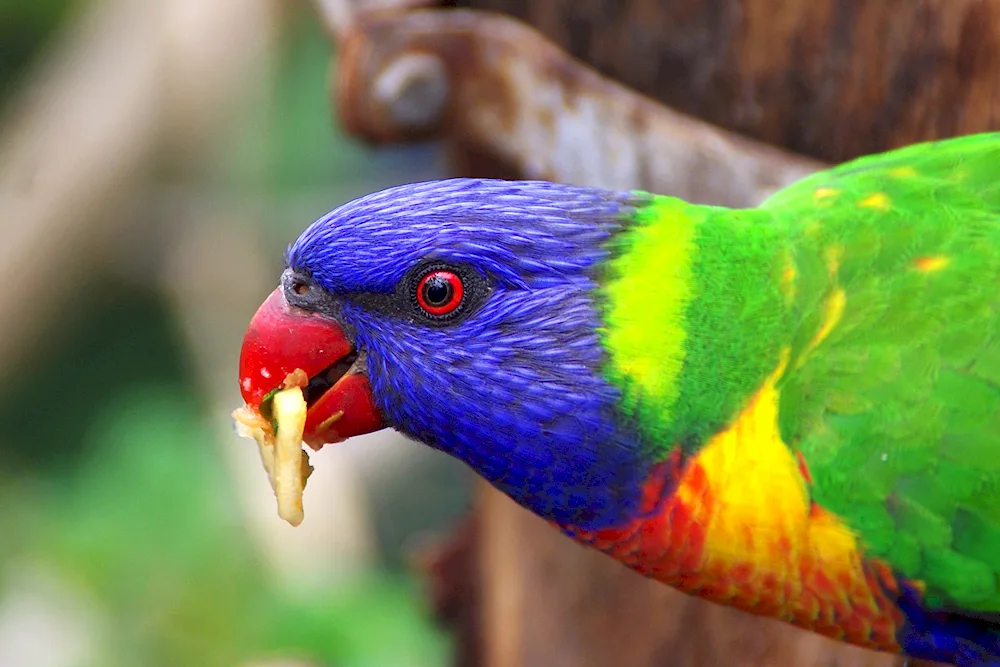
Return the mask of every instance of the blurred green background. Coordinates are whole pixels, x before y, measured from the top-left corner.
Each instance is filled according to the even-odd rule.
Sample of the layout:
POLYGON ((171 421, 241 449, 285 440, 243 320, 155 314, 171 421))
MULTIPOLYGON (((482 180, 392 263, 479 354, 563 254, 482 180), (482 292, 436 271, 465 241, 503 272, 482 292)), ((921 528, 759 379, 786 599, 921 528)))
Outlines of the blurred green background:
MULTIPOLYGON (((246 50, 251 64, 226 65, 244 76, 231 90, 205 103, 196 87, 179 109, 205 125, 185 135, 185 120, 166 113, 150 131, 157 139, 108 197, 81 213, 64 211, 79 247, 59 250, 83 258, 72 274, 50 272, 46 253, 29 259, 34 271, 25 307, 2 315, 6 322, 35 322, 2 359, 0 459, 0 667, 102 667, 247 665, 430 666, 447 664, 449 643, 429 617, 419 583, 407 567, 408 550, 426 533, 447 529, 467 508, 471 478, 461 466, 389 434, 377 434, 320 452, 307 494, 304 534, 280 525, 253 443, 235 438, 227 413, 238 404, 235 363, 241 330, 280 273, 283 248, 312 219, 346 200, 395 183, 443 176, 445 168, 437 145, 374 151, 344 138, 332 117, 328 92, 331 46, 307 3, 269 3, 262 18, 270 24, 259 48, 246 50)), ((77 0, 0 0, 0 139, 12 134, 29 113, 19 102, 55 67, 45 59, 86 32, 77 25, 150 4, 141 0, 99 3, 77 0)), ((206 41, 221 53, 204 61, 223 63, 242 36, 236 28, 206 41)), ((183 54, 166 73, 176 90, 186 91, 186 67, 202 60, 183 54)), ((9 232, 26 223, 8 210, 0 221, 9 232)), ((114 81, 116 64, 103 70, 114 81)))

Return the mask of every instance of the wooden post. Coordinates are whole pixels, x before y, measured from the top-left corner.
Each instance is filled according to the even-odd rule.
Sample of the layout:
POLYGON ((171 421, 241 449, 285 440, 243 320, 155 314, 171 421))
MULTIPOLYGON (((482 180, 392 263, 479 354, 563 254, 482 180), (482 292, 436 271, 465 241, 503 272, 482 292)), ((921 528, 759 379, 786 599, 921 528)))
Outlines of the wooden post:
POLYGON ((469 0, 458 4, 508 13, 533 25, 573 55, 595 66, 598 70, 682 112, 760 140, 829 162, 929 139, 1000 129, 1000 0, 657 0, 605 1, 601 0, 469 0))

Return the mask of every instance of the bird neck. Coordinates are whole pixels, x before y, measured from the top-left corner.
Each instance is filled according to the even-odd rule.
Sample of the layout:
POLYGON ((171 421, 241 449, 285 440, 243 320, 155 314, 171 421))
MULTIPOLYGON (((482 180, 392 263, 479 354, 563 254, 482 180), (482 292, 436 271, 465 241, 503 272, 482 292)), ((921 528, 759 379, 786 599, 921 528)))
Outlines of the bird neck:
POLYGON ((655 460, 663 460, 677 447, 688 453, 694 452, 733 417, 777 364, 794 291, 794 272, 790 250, 781 229, 764 210, 734 210, 694 205, 673 198, 655 197, 614 240, 613 256, 603 285, 605 330, 604 341, 609 357, 606 375, 621 391, 624 416, 638 424, 645 446, 655 460))
POLYGON ((549 521, 584 530, 630 525, 650 502, 651 489, 669 495, 688 458, 738 414, 779 362, 794 281, 787 243, 767 213, 696 206, 672 198, 654 197, 609 244, 609 259, 595 297, 599 320, 593 327, 600 337, 602 382, 613 390, 610 394, 578 377, 563 393, 544 392, 544 400, 562 402, 566 419, 538 432, 520 432, 537 426, 536 421, 511 418, 506 434, 493 430, 475 435, 476 447, 455 446, 468 435, 449 433, 437 441, 518 502, 549 521))

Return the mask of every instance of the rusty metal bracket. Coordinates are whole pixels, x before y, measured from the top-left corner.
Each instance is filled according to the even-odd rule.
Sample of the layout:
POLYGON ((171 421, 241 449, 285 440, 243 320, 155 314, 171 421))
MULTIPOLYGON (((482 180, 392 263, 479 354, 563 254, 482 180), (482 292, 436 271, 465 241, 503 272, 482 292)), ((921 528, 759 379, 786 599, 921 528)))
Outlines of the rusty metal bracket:
POLYGON ((643 189, 679 196, 697 202, 736 206, 753 205, 775 190, 824 165, 745 138, 674 111, 602 76, 562 51, 536 31, 511 18, 490 12, 450 9, 419 9, 361 14, 340 38, 339 68, 335 73, 335 103, 342 121, 350 133, 376 144, 432 137, 452 138, 485 150, 515 166, 525 177, 622 189, 643 189))

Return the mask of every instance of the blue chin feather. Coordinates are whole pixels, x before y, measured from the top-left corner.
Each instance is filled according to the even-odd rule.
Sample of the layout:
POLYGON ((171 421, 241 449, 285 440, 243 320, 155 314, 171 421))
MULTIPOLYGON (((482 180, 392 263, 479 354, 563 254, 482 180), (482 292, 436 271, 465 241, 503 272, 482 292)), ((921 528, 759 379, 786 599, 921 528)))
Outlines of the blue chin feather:
POLYGON ((358 344, 366 349, 374 395, 388 422, 407 435, 464 460, 487 480, 541 517, 590 530, 626 522, 636 512, 648 466, 637 438, 620 425, 618 418, 619 391, 601 375, 605 358, 598 332, 600 322, 591 299, 592 284, 570 280, 562 284, 528 289, 496 288, 479 310, 452 326, 434 327, 392 318, 374 318, 362 308, 346 308, 343 315, 358 333, 358 344))

